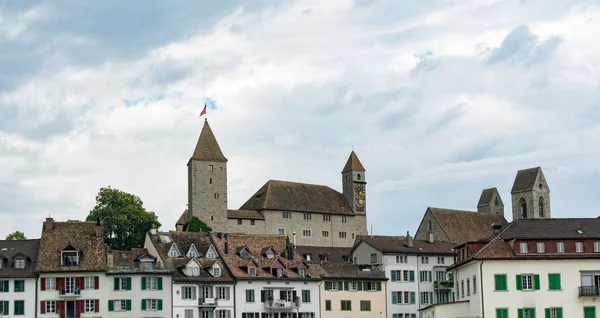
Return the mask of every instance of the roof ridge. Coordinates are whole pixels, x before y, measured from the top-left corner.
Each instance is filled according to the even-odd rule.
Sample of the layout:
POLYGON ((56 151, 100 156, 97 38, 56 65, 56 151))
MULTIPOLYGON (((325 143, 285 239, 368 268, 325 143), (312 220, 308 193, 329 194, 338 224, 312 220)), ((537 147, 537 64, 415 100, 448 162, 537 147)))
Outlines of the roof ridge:
POLYGON ((489 245, 490 245, 494 242, 498 241, 498 240, 504 233, 505 232, 515 224, 515 222, 511 222, 503 229, 494 236, 488 243, 484 245, 481 249, 471 256, 471 259, 474 259, 487 249, 489 245))

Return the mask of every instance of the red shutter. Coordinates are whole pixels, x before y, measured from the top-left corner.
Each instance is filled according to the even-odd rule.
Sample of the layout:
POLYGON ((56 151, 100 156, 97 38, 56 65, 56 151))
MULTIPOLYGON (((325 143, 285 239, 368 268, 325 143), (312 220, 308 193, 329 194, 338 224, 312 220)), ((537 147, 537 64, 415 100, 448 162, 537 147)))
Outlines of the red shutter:
POLYGON ((46 310, 46 308, 45 301, 41 301, 40 304, 40 310, 41 314, 45 314, 46 310))
POLYGON ((64 313, 65 303, 65 301, 63 300, 59 300, 61 301, 56 301, 56 308, 58 313, 64 313))
POLYGON ((45 291, 46 289, 46 278, 41 278, 40 281, 40 289, 41 291, 45 291))
POLYGON ((94 289, 99 289, 99 276, 95 276, 94 279, 94 289))
POLYGON ((65 280, 64 277, 57 277, 56 280, 56 288, 57 290, 62 289, 64 289, 65 280))
POLYGON ((76 277, 75 280, 75 286, 81 289, 82 291, 84 288, 84 277, 76 277))
POLYGON ((84 300, 77 300, 76 307, 76 313, 83 313, 85 311, 84 304, 84 300))
POLYGON ((99 299, 95 299, 95 301, 94 306, 96 314, 98 311, 99 313, 99 299))

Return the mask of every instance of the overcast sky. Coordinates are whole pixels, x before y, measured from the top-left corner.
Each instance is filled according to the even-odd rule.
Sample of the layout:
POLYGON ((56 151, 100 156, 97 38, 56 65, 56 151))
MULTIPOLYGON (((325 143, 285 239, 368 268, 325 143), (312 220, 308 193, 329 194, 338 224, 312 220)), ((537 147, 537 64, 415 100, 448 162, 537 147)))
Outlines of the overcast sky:
POLYGON ((367 215, 375 234, 401 235, 415 231, 427 206, 475 210, 481 189, 497 186, 507 207, 506 218, 511 220, 510 189, 517 170, 541 165, 550 186, 553 217, 599 217, 600 155, 600 4, 596 1, 538 0, 439 0, 417 1, 379 0, 276 1, 272 0, 216 1, 46 1, 0 0, 0 238, 15 230, 23 230, 28 237, 39 237, 43 219, 49 215, 57 220, 84 219, 94 205, 98 189, 108 185, 140 196, 147 208, 157 213, 165 231, 172 228, 187 204, 187 165, 204 120, 197 117, 207 99, 214 101, 207 117, 229 163, 229 208, 237 208, 269 179, 324 184, 341 191, 341 170, 353 147, 367 170, 367 215))

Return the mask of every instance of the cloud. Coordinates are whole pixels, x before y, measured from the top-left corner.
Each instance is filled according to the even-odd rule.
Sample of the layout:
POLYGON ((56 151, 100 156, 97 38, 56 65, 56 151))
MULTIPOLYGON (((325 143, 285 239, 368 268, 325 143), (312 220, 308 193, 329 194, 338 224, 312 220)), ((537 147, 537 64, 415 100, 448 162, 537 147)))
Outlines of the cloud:
MULTIPOLYGON (((566 216, 576 209, 581 217, 593 215, 592 198, 585 189, 597 187, 598 151, 593 146, 600 136, 598 105, 600 51, 594 41, 600 7, 560 0, 551 3, 503 1, 479 1, 410 3, 388 0, 366 1, 339 0, 330 1, 250 2, 222 1, 203 5, 192 1, 169 5, 153 0, 140 11, 139 6, 106 2, 69 4, 62 1, 42 3, 44 15, 30 17, 16 36, 0 41, 0 68, 0 212, 5 217, 19 216, 19 222, 0 224, 0 234, 23 229, 29 237, 39 235, 39 222, 49 214, 58 219, 85 218, 100 187, 109 185, 139 195, 149 210, 156 211, 166 230, 172 227, 187 203, 187 164, 203 122, 197 116, 207 102, 211 126, 228 160, 229 206, 236 209, 269 178, 325 184, 340 190, 342 166, 353 146, 368 171, 368 219, 377 233, 396 234, 415 229, 427 205, 474 210, 481 188, 498 186, 505 202, 516 170, 541 164, 552 189, 553 216, 566 216)), ((0 12, 3 21, 17 21, 39 7, 15 2, 0 12)), ((5 23, 0 23, 0 35, 9 32, 5 23)))

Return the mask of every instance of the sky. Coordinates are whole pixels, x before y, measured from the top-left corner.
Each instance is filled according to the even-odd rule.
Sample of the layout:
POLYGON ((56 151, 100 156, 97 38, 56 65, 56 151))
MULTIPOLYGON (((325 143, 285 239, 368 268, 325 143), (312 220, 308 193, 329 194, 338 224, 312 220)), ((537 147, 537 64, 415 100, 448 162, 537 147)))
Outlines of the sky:
POLYGON ((341 169, 354 148, 366 169, 368 226, 374 234, 399 235, 414 233, 428 206, 475 210, 482 189, 497 186, 506 205, 505 216, 511 221, 510 190, 517 170, 541 166, 551 190, 552 217, 599 217, 600 137, 600 5, 599 1, 535 0, 445 0, 413 1, 381 0, 345 0, 143 1, 52 1, 0 0, 0 218, 0 237, 19 229, 29 237, 39 237, 43 219, 51 215, 55 220, 84 219, 93 207, 99 188, 109 186, 138 195, 147 209, 156 212, 164 230, 172 229, 187 204, 187 164, 205 119, 197 117, 208 101, 208 120, 228 160, 229 208, 237 209, 269 179, 324 184, 341 191, 341 169))

